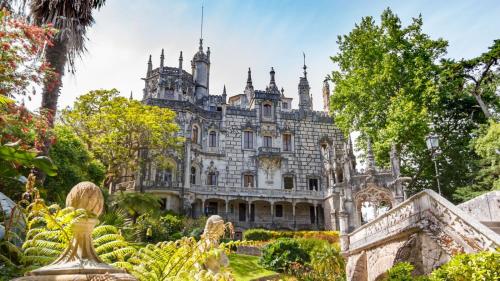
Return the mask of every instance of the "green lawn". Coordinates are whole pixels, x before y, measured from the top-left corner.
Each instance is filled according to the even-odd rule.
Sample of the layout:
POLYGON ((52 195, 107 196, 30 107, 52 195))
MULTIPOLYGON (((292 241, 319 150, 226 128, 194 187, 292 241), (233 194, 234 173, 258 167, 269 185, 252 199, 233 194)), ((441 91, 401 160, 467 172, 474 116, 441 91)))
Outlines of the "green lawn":
POLYGON ((234 276, 236 281, 247 281, 259 278, 268 276, 272 276, 277 273, 264 268, 258 263, 259 257, 246 255, 232 254, 229 257, 230 265, 230 269, 234 276))

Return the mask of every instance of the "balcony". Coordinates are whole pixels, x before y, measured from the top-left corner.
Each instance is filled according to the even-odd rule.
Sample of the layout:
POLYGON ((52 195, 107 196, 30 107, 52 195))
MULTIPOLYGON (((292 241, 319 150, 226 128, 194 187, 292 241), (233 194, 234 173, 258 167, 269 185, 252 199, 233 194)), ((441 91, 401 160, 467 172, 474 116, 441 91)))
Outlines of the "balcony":
POLYGON ((296 198, 319 199, 324 199, 325 195, 325 191, 303 190, 297 190, 293 189, 289 190, 285 189, 275 189, 253 188, 236 187, 218 186, 193 185, 190 190, 202 194, 210 195, 233 196, 245 196, 261 198, 296 198))

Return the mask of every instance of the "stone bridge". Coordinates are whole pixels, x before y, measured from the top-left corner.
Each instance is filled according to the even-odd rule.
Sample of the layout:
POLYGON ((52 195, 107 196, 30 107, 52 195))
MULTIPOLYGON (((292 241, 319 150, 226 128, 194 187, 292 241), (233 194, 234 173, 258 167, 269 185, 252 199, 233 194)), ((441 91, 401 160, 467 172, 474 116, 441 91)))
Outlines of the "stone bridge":
MULTIPOLYGON (((415 267, 415 274, 427 274, 437 267, 446 262, 454 255, 458 253, 469 253, 484 250, 493 250, 500 246, 500 236, 477 220, 433 191, 425 190, 411 197, 384 214, 341 238, 343 252, 347 259, 347 272, 348 280, 359 281, 365 281, 382 280, 385 276, 385 272, 395 264, 404 261, 412 263, 415 267)), ((500 207, 497 203, 495 212, 500 212, 500 207)))

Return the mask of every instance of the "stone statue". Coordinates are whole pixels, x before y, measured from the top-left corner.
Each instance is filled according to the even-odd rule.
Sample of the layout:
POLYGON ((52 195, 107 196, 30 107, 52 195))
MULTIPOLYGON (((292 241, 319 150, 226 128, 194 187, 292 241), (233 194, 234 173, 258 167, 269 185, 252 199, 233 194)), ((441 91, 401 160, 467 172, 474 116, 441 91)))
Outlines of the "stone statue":
MULTIPOLYGON (((227 228, 232 234, 233 228, 231 223, 225 223, 221 216, 215 215, 211 215, 207 220, 201 239, 203 242, 202 247, 207 250, 219 247, 219 240, 224 234, 227 228)), ((220 266, 229 266, 229 261, 227 255, 223 252, 217 257, 210 257, 205 261, 204 266, 207 270, 215 274, 220 272, 220 266)))
POLYGON ((67 197, 66 202, 67 207, 72 207, 76 209, 84 209, 96 217, 83 218, 79 220, 72 225, 73 235, 72 239, 67 248, 53 263, 47 266, 28 272, 25 277, 15 279, 15 281, 50 281, 54 280, 61 281, 70 280, 74 281, 81 280, 138 280, 121 269, 115 268, 102 262, 95 252, 92 241, 92 232, 94 227, 98 222, 97 217, 102 213, 104 205, 104 199, 101 190, 94 184, 90 182, 81 182, 73 187, 67 197))

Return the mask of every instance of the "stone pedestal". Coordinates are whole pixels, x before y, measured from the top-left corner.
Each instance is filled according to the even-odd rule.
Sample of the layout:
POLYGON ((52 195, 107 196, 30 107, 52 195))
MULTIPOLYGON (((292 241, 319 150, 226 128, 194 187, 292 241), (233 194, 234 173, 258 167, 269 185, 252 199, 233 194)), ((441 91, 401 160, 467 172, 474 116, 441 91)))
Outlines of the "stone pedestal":
MULTIPOLYGON (((65 281, 90 280, 94 281, 123 280, 138 280, 124 270, 113 267, 102 262, 95 252, 92 241, 92 232, 95 226, 99 221, 95 218, 85 218, 78 221, 72 225, 73 237, 66 250, 51 264, 46 266, 29 272, 23 277, 15 279, 13 281, 65 281)), ((68 195, 65 205, 77 208, 83 208, 97 216, 102 212, 103 204, 103 197, 99 188, 92 183, 88 182, 84 182, 75 186, 68 195)))

